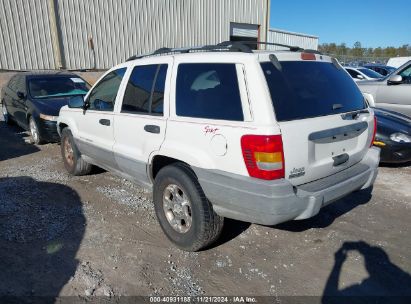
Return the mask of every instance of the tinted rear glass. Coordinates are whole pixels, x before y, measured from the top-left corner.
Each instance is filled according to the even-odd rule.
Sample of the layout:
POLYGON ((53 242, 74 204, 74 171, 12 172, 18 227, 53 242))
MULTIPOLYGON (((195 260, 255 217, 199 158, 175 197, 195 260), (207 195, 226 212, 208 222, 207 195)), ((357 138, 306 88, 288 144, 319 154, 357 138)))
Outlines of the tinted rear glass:
POLYGON ((282 71, 277 70, 271 62, 265 62, 261 64, 271 95, 277 121, 285 121, 337 114, 362 109, 365 107, 364 98, 357 86, 349 75, 343 70, 337 68, 332 63, 296 61, 286 61, 281 63, 282 71))
POLYGON ((237 121, 243 121, 243 114, 239 88, 235 64, 203 63, 196 63, 194 64, 180 64, 178 68, 176 95, 176 114, 179 116, 237 121))

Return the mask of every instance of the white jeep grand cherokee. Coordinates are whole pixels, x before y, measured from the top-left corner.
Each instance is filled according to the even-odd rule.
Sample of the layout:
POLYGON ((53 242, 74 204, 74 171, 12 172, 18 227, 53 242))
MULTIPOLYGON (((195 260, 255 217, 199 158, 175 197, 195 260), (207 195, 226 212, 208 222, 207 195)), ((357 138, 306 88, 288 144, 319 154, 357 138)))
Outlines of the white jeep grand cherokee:
POLYGON ((223 226, 224 217, 266 225, 273 225, 290 220, 310 218, 318 213, 320 208, 354 191, 371 187, 376 177, 379 160, 379 149, 371 146, 376 127, 373 111, 367 107, 357 86, 336 60, 318 53, 290 47, 290 51, 252 51, 242 43, 224 44, 191 49, 162 49, 150 55, 132 58, 105 73, 84 99, 73 99, 68 106, 62 108, 58 120, 58 130, 61 136, 61 150, 66 169, 73 175, 88 174, 93 164, 148 187, 152 187, 155 211, 163 231, 171 241, 184 250, 195 251, 209 245, 218 238, 223 226))

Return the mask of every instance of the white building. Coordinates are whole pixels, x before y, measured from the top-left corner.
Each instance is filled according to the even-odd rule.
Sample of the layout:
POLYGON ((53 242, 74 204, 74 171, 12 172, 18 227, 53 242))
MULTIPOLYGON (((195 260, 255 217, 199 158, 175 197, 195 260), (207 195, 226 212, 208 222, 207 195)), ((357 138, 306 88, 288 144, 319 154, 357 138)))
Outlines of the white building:
POLYGON ((75 69, 105 69, 123 61, 132 55, 151 52, 162 47, 178 47, 213 44, 229 40, 236 41, 240 40, 263 41, 269 40, 270 0, 84 0, 80 1, 66 0, 32 0, 28 1, 0 0, 0 69, 20 70, 25 69, 54 69, 58 68, 75 69))

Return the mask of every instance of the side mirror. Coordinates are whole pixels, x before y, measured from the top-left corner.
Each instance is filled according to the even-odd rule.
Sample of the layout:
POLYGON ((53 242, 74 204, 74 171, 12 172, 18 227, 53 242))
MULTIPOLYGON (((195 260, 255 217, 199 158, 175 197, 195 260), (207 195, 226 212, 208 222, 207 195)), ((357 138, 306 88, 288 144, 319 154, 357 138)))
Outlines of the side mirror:
POLYGON ((22 100, 25 99, 25 94, 23 92, 19 91, 17 91, 17 94, 16 92, 18 98, 22 100))
POLYGON ((390 85, 394 85, 401 84, 403 81, 403 79, 401 75, 394 75, 389 78, 387 83, 390 85))
POLYGON ((362 80, 366 79, 365 78, 363 75, 359 74, 359 76, 358 74, 356 78, 362 80))
POLYGON ((71 98, 70 99, 68 103, 68 107, 71 108, 82 108, 84 104, 84 97, 82 96, 75 96, 71 98))

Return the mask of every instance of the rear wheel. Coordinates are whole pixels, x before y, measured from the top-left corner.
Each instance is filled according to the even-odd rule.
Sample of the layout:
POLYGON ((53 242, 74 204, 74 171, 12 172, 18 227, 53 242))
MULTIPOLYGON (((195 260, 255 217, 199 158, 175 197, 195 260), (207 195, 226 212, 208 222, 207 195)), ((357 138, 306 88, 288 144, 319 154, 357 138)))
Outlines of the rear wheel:
POLYGON ((12 120, 11 122, 10 116, 8 112, 7 108, 3 100, 2 105, 2 113, 4 122, 8 125, 12 125, 12 120))
POLYGON ((211 244, 219 238, 223 227, 224 219, 215 213, 211 204, 206 197, 193 171, 186 165, 182 163, 178 163, 165 167, 160 170, 155 179, 153 195, 156 214, 162 229, 168 238, 176 245, 180 248, 187 251, 197 251, 211 244))
POLYGON ((37 124, 33 117, 31 116, 29 119, 29 128, 31 137, 34 144, 38 145, 43 143, 43 140, 40 135, 37 124))
POLYGON ((69 128, 64 128, 61 134, 61 152, 63 159, 64 165, 67 171, 71 174, 77 176, 89 174, 92 168, 92 165, 88 163, 82 158, 80 153, 74 142, 72 134, 69 128))

